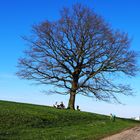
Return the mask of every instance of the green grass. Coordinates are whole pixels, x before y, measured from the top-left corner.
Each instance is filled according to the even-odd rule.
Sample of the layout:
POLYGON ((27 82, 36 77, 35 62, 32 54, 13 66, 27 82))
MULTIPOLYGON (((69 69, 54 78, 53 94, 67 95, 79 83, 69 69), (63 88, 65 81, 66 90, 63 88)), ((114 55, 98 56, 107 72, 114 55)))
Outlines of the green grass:
POLYGON ((4 101, 0 101, 0 139, 5 140, 96 140, 101 139, 101 138, 121 131, 125 129, 133 127, 140 124, 138 123, 140 122, 125 119, 117 118, 115 122, 110 121, 109 117, 102 115, 91 113, 75 111, 67 110, 63 110, 52 108, 53 107, 35 105, 19 103, 10 102, 4 101))

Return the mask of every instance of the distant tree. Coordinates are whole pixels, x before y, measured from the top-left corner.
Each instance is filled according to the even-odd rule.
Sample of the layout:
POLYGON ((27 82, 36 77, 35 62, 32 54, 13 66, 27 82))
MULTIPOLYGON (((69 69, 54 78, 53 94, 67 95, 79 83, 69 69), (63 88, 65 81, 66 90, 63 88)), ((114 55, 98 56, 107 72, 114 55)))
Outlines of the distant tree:
POLYGON ((134 76, 137 70, 136 61, 136 53, 130 49, 130 40, 127 33, 122 32, 113 30, 110 25, 106 23, 102 17, 97 14, 91 9, 85 6, 79 4, 75 4, 71 9, 65 8, 61 11, 61 16, 59 20, 53 21, 46 21, 38 25, 33 26, 33 32, 32 36, 24 39, 29 42, 29 48, 25 52, 25 56, 19 59, 18 65, 19 69, 17 75, 21 78, 30 80, 34 80, 41 84, 53 85, 59 88, 53 88, 52 93, 69 94, 70 96, 68 104, 68 108, 75 109, 75 98, 77 94, 81 94, 85 96, 94 97, 100 100, 106 101, 110 101, 115 100, 119 102, 116 96, 118 94, 131 95, 132 91, 129 85, 125 85, 125 81, 122 81, 123 84, 118 84, 118 78, 113 74, 123 75, 134 76))

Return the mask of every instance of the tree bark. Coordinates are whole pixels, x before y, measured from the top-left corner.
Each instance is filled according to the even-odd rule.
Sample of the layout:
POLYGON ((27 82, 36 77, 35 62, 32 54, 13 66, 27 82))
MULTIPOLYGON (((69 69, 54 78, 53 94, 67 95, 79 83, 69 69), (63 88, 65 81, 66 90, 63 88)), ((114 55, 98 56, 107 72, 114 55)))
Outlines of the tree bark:
POLYGON ((74 91, 70 92, 70 96, 68 105, 68 109, 76 110, 75 109, 75 100, 76 92, 77 91, 73 92, 74 91))
POLYGON ((80 70, 78 67, 77 65, 77 67, 73 73, 72 75, 73 75, 72 87, 70 92, 70 96, 68 105, 68 109, 76 110, 75 109, 75 100, 76 92, 78 88, 78 82, 79 78, 80 70))

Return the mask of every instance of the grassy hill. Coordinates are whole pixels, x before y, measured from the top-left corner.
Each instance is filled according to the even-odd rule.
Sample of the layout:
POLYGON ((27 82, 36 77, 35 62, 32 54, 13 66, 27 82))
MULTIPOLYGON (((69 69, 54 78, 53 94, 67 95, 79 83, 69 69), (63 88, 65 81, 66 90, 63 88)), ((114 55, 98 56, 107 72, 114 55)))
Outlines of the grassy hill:
POLYGON ((112 134, 116 133, 124 129, 126 129, 134 126, 139 125, 139 122, 135 121, 118 118, 117 118, 115 122, 110 121, 109 117, 102 115, 90 113, 76 111, 64 110, 56 109, 51 107, 27 104, 11 102, 4 101, 0 101, 0 139, 5 140, 96 140, 106 136, 112 134))

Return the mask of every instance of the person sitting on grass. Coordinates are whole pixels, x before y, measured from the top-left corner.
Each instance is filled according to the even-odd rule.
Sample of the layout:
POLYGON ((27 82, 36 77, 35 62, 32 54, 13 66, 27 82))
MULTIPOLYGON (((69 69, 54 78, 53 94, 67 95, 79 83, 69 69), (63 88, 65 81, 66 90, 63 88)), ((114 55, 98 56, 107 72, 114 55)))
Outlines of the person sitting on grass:
POLYGON ((65 106, 62 101, 59 106, 60 106, 61 109, 65 109, 65 106))
POLYGON ((57 106, 57 102, 54 102, 56 103, 52 106, 56 108, 57 108, 58 104, 57 106))
POLYGON ((80 111, 80 109, 78 105, 77 106, 77 111, 80 111))

